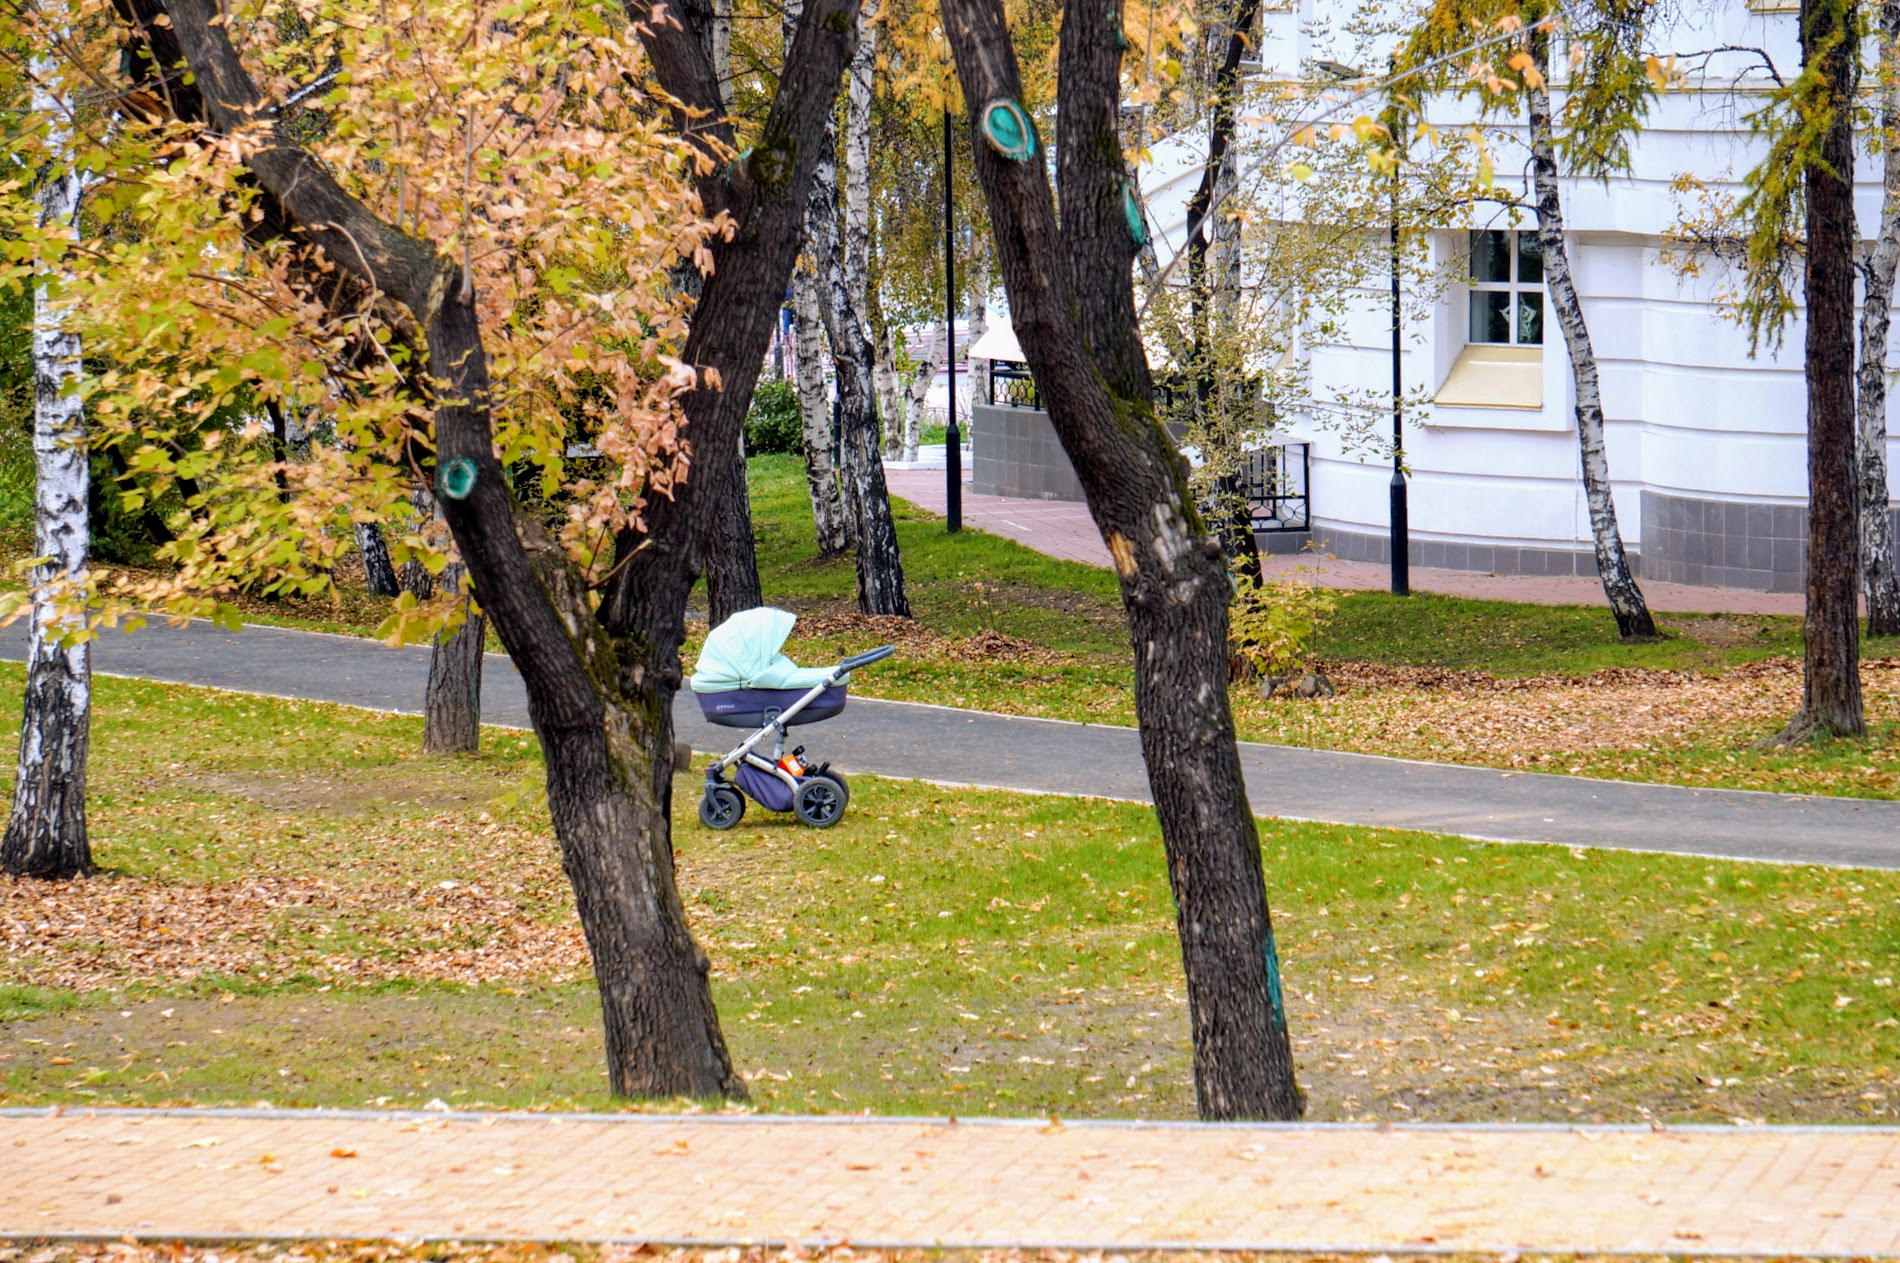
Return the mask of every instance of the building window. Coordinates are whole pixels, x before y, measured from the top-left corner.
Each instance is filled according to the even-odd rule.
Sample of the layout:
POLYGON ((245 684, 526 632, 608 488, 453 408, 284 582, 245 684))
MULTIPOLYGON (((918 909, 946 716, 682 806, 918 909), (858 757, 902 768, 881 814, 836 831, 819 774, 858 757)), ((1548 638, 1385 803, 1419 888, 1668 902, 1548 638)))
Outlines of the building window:
POLYGON ((1470 233, 1469 308, 1468 343, 1487 345, 1539 346, 1543 345, 1543 265, 1541 240, 1535 232, 1502 230, 1475 230, 1470 233))

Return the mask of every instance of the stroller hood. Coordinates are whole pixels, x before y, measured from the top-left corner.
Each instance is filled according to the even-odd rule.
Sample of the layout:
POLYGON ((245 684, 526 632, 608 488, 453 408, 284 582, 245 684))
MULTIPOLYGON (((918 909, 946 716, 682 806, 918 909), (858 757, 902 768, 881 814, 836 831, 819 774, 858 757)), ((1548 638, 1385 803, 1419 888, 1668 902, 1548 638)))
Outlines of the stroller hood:
POLYGON ((807 690, 826 681, 830 668, 801 668, 780 651, 797 620, 793 613, 769 607, 760 607, 735 614, 709 633, 689 685, 695 693, 726 692, 746 688, 807 690))

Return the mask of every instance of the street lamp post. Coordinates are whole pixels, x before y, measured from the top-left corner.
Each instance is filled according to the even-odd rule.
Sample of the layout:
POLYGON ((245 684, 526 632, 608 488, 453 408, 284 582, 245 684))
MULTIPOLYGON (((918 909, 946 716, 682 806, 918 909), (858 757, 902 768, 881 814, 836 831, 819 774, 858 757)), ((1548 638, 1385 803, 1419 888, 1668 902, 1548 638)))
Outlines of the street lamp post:
POLYGON ((1400 232, 1398 207, 1399 181, 1398 168, 1395 161, 1391 197, 1390 250, 1392 422, 1393 451, 1390 490, 1390 532, 1391 590, 1394 595, 1409 596, 1409 519, 1408 490, 1403 463, 1402 330, 1400 274, 1400 232))
POLYGON ((946 399, 946 423, 947 532, 958 532, 961 528, 961 434, 956 415, 955 308, 952 163, 953 159, 952 114, 947 106, 943 112, 944 254, 947 392, 946 399))
MULTIPOLYGON (((1389 113, 1394 159, 1390 191, 1390 278, 1391 324, 1390 337, 1393 444, 1392 469, 1389 497, 1391 588, 1393 595, 1409 596, 1409 518, 1408 491, 1403 459, 1402 334, 1399 197, 1400 183, 1399 113, 1396 104, 1389 113)), ((1396 57, 1389 62, 1389 77, 1396 78, 1396 57)))

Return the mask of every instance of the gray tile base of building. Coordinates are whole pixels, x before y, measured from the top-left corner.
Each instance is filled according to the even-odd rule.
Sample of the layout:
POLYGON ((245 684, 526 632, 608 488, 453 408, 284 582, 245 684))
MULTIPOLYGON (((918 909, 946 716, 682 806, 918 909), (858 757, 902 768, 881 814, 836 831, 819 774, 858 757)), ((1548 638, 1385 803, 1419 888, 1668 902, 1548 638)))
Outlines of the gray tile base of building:
POLYGON ((975 493, 1028 499, 1078 501, 1086 498, 1046 412, 1019 407, 977 404, 971 411, 971 487, 975 493))
MULTIPOLYGON (((1643 491, 1641 542, 1629 552, 1637 578, 1677 584, 1773 592, 1800 592, 1805 588, 1806 506, 1802 504, 1764 504, 1694 498, 1643 491)), ((1413 539, 1409 549, 1411 565, 1511 575, 1598 577, 1594 549, 1458 543, 1413 539)), ((1391 544, 1386 534, 1321 526, 1308 531, 1259 535, 1261 549, 1273 555, 1288 555, 1310 550, 1346 560, 1389 564, 1391 544)), ((1896 537, 1900 537, 1900 507, 1890 511, 1896 537)))
MULTIPOLYGON (((1509 545, 1487 545, 1413 539, 1408 550, 1411 566, 1511 575, 1596 577, 1597 571, 1594 551, 1556 549, 1509 545)), ((1261 549, 1270 555, 1291 555, 1309 551, 1345 560, 1389 564, 1391 555, 1389 536, 1320 526, 1308 531, 1263 533, 1258 536, 1261 549)), ((1632 553, 1631 564, 1640 571, 1640 558, 1632 553)))

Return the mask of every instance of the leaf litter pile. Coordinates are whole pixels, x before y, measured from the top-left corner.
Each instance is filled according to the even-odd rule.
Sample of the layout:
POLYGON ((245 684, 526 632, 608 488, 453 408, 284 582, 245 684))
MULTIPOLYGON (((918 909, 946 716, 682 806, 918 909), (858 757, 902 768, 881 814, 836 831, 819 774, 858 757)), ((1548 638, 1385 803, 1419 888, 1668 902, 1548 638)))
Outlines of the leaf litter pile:
POLYGON ((1735 666, 1721 673, 1613 667, 1583 676, 1500 677, 1481 672, 1340 662, 1324 666, 1339 695, 1324 699, 1267 701, 1237 694, 1237 719, 1246 736, 1289 744, 1429 760, 1647 781, 1882 797, 1900 797, 1900 742, 1892 731, 1900 717, 1900 658, 1873 659, 1861 663, 1863 696, 1870 725, 1887 736, 1789 751, 1760 750, 1753 744, 1784 726, 1800 702, 1801 665, 1780 656, 1735 666))
MULTIPOLYGON (((415 719, 104 678, 95 722, 93 830, 100 877, 65 885, 0 879, 0 1103, 198 1103, 607 1108, 596 1008, 584 950, 548 824, 532 740, 490 730, 479 759, 422 760, 415 719)), ((1900 1108, 1900 1002, 1892 927, 1900 917, 1900 875, 1491 845, 1388 831, 1266 822, 1262 840, 1301 1076, 1315 1118, 1892 1120, 1900 1108)), ((690 775, 674 794, 681 896, 709 958, 725 1033, 757 1107, 768 1110, 1178 1117, 1193 1113, 1185 1009, 1163 853, 1150 811, 1130 805, 855 778, 846 822, 822 834, 756 810, 728 834, 697 827, 690 775)))

